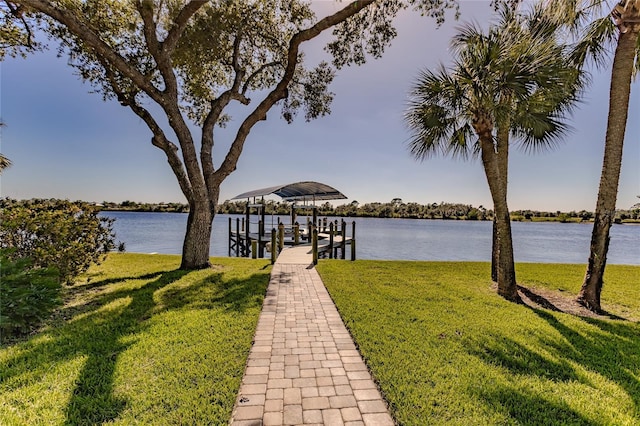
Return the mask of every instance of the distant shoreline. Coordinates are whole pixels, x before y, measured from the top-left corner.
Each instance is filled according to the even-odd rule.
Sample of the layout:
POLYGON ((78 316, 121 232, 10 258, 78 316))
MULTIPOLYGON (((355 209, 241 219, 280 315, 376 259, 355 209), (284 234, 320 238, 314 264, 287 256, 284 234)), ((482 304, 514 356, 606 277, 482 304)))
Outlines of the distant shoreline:
MULTIPOLYGON (((517 211, 511 213, 511 222, 547 222, 589 224, 593 223, 593 218, 584 218, 571 216, 572 212, 564 213, 554 216, 533 216, 527 219, 517 211)), ((351 215, 325 214, 324 212, 318 215, 320 216, 358 218, 381 218, 394 219, 439 220, 451 220, 455 221, 459 220, 468 221, 491 221, 493 217, 477 218, 468 218, 463 216, 441 217, 417 217, 408 215, 390 216, 367 215, 359 214, 351 215)), ((188 208, 184 209, 154 208, 114 208, 101 208, 101 211, 105 211, 151 213, 188 213, 188 208)), ((617 218, 614 224, 636 225, 640 225, 640 218, 617 218)), ((287 216, 289 213, 277 212, 268 212, 267 215, 287 216)), ((215 214, 244 214, 244 212, 237 212, 219 211, 215 214)), ((543 214, 549 214, 551 213, 541 212, 543 214)))

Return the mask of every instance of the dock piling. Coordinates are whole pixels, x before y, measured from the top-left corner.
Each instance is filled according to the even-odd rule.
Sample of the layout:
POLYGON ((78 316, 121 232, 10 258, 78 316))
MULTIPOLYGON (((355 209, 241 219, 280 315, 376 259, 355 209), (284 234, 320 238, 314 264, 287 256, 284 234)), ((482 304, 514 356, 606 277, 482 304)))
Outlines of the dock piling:
POLYGON ((276 229, 272 227, 271 236, 271 253, 270 251, 271 257, 271 263, 274 264, 276 260, 277 256, 276 249, 275 251, 276 243, 276 229))
POLYGON ((312 246, 313 264, 317 266, 318 260, 318 231, 314 225, 312 228, 312 246))
POLYGON ((351 249, 351 261, 355 261, 356 259, 356 222, 354 221, 353 220, 352 224, 351 243, 350 241, 351 249))

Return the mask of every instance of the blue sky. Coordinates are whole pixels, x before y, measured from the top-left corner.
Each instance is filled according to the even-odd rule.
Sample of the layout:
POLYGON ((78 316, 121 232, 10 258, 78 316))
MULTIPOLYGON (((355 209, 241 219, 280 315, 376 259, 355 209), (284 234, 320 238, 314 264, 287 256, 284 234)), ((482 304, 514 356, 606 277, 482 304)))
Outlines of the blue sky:
MULTIPOLYGON (((339 71, 331 89, 335 94, 331 115, 308 123, 300 118, 290 126, 280 119, 279 110, 272 110, 267 121, 258 123, 251 132, 236 171, 223 183, 221 202, 243 192, 264 187, 306 180, 315 180, 332 185, 347 195, 345 202, 387 202, 394 198, 421 203, 457 202, 491 207, 491 199, 480 162, 433 158, 420 162, 413 159, 407 149, 408 132, 402 120, 410 87, 421 69, 435 67, 450 60, 449 40, 461 22, 472 20, 485 24, 491 17, 489 1, 463 1, 460 22, 450 18, 439 30, 431 19, 410 12, 402 13, 397 22, 399 36, 382 59, 339 71)), ((105 102, 75 75, 64 58, 57 58, 53 47, 49 52, 33 55, 25 59, 8 59, 0 65, 0 113, 7 126, 2 131, 0 151, 15 163, 0 176, 0 195, 13 198, 59 198, 92 201, 186 202, 162 152, 150 144, 150 131, 131 111, 114 102, 105 102)), ((594 210, 601 168, 608 102, 610 67, 595 75, 583 103, 569 121, 575 130, 555 149, 532 154, 512 150, 510 162, 509 208, 553 211, 594 210)), ((640 194, 640 83, 633 84, 618 201, 619 208, 628 208, 637 202, 640 194)), ((304 47, 310 65, 326 56, 322 51, 323 40, 315 40, 304 47)), ((224 157, 231 135, 231 131, 219 132, 214 155, 224 157)), ((328 1, 315 5, 322 12, 341 7, 328 1)), ((237 116, 228 129, 233 130, 242 117, 237 116)))

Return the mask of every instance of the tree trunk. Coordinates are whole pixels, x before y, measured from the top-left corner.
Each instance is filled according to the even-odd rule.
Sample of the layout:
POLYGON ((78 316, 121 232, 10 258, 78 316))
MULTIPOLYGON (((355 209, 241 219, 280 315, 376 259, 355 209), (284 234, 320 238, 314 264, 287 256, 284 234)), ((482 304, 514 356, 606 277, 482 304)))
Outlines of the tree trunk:
POLYGON ((210 256, 210 243, 214 213, 208 201, 202 201, 198 202, 189 202, 190 210, 188 216, 186 233, 183 245, 181 269, 190 270, 207 268, 211 266, 209 258, 210 256))
POLYGON ((604 157, 593 228, 587 269, 580 293, 577 299, 578 303, 596 312, 601 311, 600 295, 603 287, 603 280, 609 243, 609 231, 614 219, 623 151, 624 136, 626 127, 631 86, 631 80, 636 50, 636 43, 638 39, 638 26, 634 24, 632 29, 620 34, 613 62, 611 80, 609 110, 605 144, 604 157))
MULTIPOLYGON (((515 272, 510 217, 507 202, 507 180, 508 148, 503 146, 501 151, 496 151, 490 130, 480 131, 476 130, 480 139, 482 162, 494 205, 494 246, 492 250, 492 260, 497 253, 497 262, 496 275, 499 295, 510 301, 521 303, 521 299, 518 293, 515 272)), ((492 276, 494 271, 492 265, 492 276)))
POLYGON ((495 203, 497 236, 498 244, 498 257, 497 274, 498 294, 508 300, 515 302, 522 302, 518 293, 516 280, 512 240, 510 216, 507 204, 506 197, 501 197, 495 203))
POLYGON ((498 280, 498 272, 499 252, 498 235, 496 222, 495 215, 495 210, 494 213, 494 218, 492 222, 492 243, 491 266, 491 277, 492 281, 497 282, 498 280))

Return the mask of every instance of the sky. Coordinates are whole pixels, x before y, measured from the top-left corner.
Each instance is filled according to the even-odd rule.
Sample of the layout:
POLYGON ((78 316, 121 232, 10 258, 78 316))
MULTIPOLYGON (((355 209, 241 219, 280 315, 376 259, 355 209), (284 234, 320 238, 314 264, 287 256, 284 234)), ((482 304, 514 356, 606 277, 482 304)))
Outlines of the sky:
MULTIPOLYGON (((488 0, 461 1, 461 18, 456 22, 450 13, 440 29, 432 19, 407 10, 395 21, 399 34, 381 60, 369 60, 365 65, 339 70, 330 89, 335 94, 331 114, 308 123, 300 116, 291 126, 282 120, 277 106, 251 130, 236 171, 222 184, 220 202, 254 189, 302 181, 318 181, 334 186, 349 198, 331 202, 334 206, 351 202, 388 202, 395 198, 422 204, 449 202, 491 207, 492 202, 480 161, 434 157, 419 162, 410 155, 407 145, 410 134, 402 118, 408 102, 408 94, 420 71, 449 63, 451 56, 449 40, 463 22, 473 21, 485 26, 493 17, 488 0)), ((53 44, 51 50, 21 59, 8 58, 0 64, 0 115, 6 126, 1 129, 0 151, 14 163, 0 177, 0 196, 18 199, 51 198, 91 201, 186 202, 162 152, 151 144, 151 133, 133 112, 114 101, 105 102, 74 74, 65 57, 58 58, 53 44)), ((532 153, 511 149, 508 199, 510 210, 569 211, 594 210, 602 164, 607 115, 610 66, 593 74, 593 81, 582 102, 568 121, 574 130, 554 149, 532 153)), ((626 210, 639 201, 640 189, 640 81, 633 82, 617 206, 626 210)), ((214 151, 215 158, 223 158, 236 125, 244 118, 236 114, 227 129, 219 132, 214 151)), ((322 49, 327 37, 302 45, 310 65, 328 57, 322 49)), ((337 10, 341 5, 326 1, 313 3, 319 16, 337 10)))

